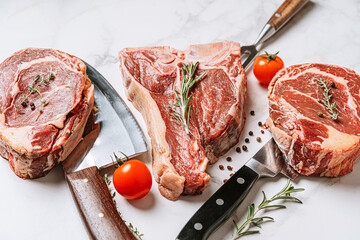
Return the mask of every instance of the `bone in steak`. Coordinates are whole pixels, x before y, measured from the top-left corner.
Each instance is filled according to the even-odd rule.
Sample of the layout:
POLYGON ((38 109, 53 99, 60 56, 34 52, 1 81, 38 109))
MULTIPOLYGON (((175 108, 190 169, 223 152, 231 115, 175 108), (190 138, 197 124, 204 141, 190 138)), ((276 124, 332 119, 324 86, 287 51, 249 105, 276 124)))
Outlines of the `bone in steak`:
POLYGON ((188 50, 181 51, 168 47, 124 48, 119 54, 121 62, 120 66, 126 91, 127 97, 141 113, 147 125, 148 132, 151 138, 153 154, 153 172, 156 180, 159 184, 159 189, 162 195, 171 200, 175 200, 182 194, 192 194, 199 193, 207 187, 210 177, 205 171, 209 162, 214 163, 222 155, 238 142, 245 120, 244 106, 246 94, 246 76, 240 61, 240 44, 233 42, 226 41, 217 43, 190 46, 188 50), (181 125, 170 115, 171 111, 167 105, 175 103, 174 89, 179 89, 181 81, 181 69, 182 63, 198 62, 199 64, 196 76, 206 71, 205 77, 195 84, 191 91, 193 97, 190 103, 191 107, 190 128, 191 134, 186 134, 181 125))
POLYGON ((267 123, 277 144, 285 155, 288 162, 298 173, 305 175, 309 175, 335 177, 346 174, 352 171, 354 163, 360 155, 360 76, 353 71, 346 68, 332 65, 314 64, 303 64, 289 67, 278 72, 270 84, 268 93, 269 103, 269 116, 267 123), (326 81, 327 87, 331 89, 331 103, 336 103, 335 111, 339 114, 337 120, 333 120, 328 111, 322 102, 324 90, 317 81, 321 78, 326 81))
POLYGON ((94 88, 86 74, 86 67, 82 61, 66 53, 51 49, 28 48, 17 52, 0 64, 0 111, 1 115, 0 126, 0 155, 8 160, 11 168, 17 176, 25 179, 30 178, 37 178, 45 175, 55 164, 64 160, 75 147, 80 140, 87 120, 93 107, 94 97, 94 88), (48 78, 52 72, 55 77, 48 78))

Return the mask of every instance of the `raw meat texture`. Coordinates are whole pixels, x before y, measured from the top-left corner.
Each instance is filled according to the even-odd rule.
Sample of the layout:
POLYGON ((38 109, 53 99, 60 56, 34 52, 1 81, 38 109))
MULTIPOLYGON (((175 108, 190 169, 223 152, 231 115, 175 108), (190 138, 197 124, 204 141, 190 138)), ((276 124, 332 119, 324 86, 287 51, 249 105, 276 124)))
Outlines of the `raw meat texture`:
POLYGON ((75 147, 82 137, 83 130, 94 103, 94 88, 86 74, 86 67, 82 61, 68 54, 57 50, 49 49, 28 48, 17 52, 0 64, 0 155, 9 160, 10 166, 17 176, 25 179, 30 178, 37 178, 43 176, 59 162, 63 161, 75 147), (46 80, 51 72, 56 76, 52 79, 46 80), (35 87, 36 91, 31 91, 31 87, 35 87), (22 105, 25 99, 26 105, 22 105), (40 78, 36 79, 37 74, 40 78), (33 103, 34 107, 29 106, 33 103))
POLYGON ((238 143, 239 137, 244 125, 245 119, 244 106, 246 94, 246 76, 240 61, 240 44, 233 42, 226 41, 217 43, 190 46, 188 50, 182 51, 167 47, 124 48, 119 54, 126 93, 128 98, 140 112, 145 120, 152 145, 154 177, 159 184, 159 189, 162 195, 171 200, 175 200, 182 194, 193 194, 201 192, 207 187, 210 177, 205 171, 209 162, 213 163, 233 146, 238 143), (167 105, 175 103, 174 89, 179 89, 181 81, 181 69, 182 63, 186 64, 198 62, 199 66, 196 75, 206 72, 205 77, 194 85, 190 93, 194 95, 191 101, 190 134, 186 134, 181 125, 170 115, 171 111, 167 105))
POLYGON ((307 175, 335 177, 346 174, 352 171, 354 163, 360 155, 360 83, 360 76, 353 71, 346 68, 332 65, 316 64, 303 64, 289 67, 278 72, 271 82, 268 93, 269 103, 269 117, 266 123, 278 145, 286 157, 288 164, 301 174, 307 175), (336 104, 335 111, 339 114, 337 120, 333 120, 322 102, 324 90, 318 83, 319 78, 325 80, 332 96, 330 102, 336 104), (336 85, 330 88, 331 83, 336 85))

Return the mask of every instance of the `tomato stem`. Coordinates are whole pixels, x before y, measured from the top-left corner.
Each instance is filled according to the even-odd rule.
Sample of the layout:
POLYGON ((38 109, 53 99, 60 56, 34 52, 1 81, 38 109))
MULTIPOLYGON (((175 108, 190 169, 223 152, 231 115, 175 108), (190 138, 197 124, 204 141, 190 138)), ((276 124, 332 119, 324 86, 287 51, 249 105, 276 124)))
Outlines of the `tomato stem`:
POLYGON ((266 64, 270 63, 269 62, 269 61, 274 60, 275 60, 277 55, 278 55, 279 51, 277 53, 273 54, 269 54, 269 53, 265 51, 266 56, 259 56, 266 59, 267 59, 267 63, 266 64))
POLYGON ((123 164, 129 160, 128 156, 125 153, 121 152, 120 153, 124 155, 125 159, 126 160, 121 160, 121 158, 116 155, 114 151, 113 154, 115 158, 116 162, 112 159, 112 160, 114 164, 115 167, 116 165, 116 168, 121 166, 123 164))

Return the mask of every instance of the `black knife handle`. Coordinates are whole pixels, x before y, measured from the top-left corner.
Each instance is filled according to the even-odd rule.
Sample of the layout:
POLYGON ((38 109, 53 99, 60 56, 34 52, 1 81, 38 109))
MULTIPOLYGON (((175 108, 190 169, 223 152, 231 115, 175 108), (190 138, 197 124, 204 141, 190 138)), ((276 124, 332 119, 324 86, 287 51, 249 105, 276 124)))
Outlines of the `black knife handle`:
POLYGON ((183 228, 175 240, 202 240, 207 239, 210 234, 227 219, 229 218, 235 209, 236 209, 246 196, 253 185, 260 176, 250 168, 244 165, 241 169, 236 172, 225 184, 208 199, 192 217, 183 228))

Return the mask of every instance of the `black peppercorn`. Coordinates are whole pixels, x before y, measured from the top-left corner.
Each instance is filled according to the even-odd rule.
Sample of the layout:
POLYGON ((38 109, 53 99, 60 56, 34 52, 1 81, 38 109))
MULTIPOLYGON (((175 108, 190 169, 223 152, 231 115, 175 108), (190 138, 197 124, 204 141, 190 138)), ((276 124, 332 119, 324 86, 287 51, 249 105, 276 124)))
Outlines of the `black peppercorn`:
POLYGON ((243 145, 242 148, 244 151, 247 151, 247 146, 243 145))
POLYGON ((250 113, 253 117, 255 115, 255 111, 251 110, 253 111, 250 111, 250 113))
POLYGON ((334 88, 335 87, 335 83, 333 82, 329 85, 334 88))
POLYGON ((240 147, 236 147, 236 152, 241 153, 241 148, 240 147))
POLYGON ((262 122, 260 121, 258 122, 258 126, 262 127, 260 126, 262 126, 262 122))
POLYGON ((322 112, 318 112, 318 116, 321 117, 323 117, 323 113, 322 112))
POLYGON ((261 133, 264 134, 264 130, 261 130, 261 133))
POLYGON ((35 105, 32 101, 30 104, 31 110, 34 110, 35 109, 35 105))
POLYGON ((248 143, 251 141, 247 138, 245 138, 245 142, 248 143))
POLYGON ((230 162, 232 159, 231 157, 227 157, 226 160, 230 162))
POLYGON ((24 100, 21 104, 24 108, 27 107, 27 104, 24 100))
POLYGON ((249 135, 252 136, 253 136, 253 132, 251 131, 249 131, 249 135))

